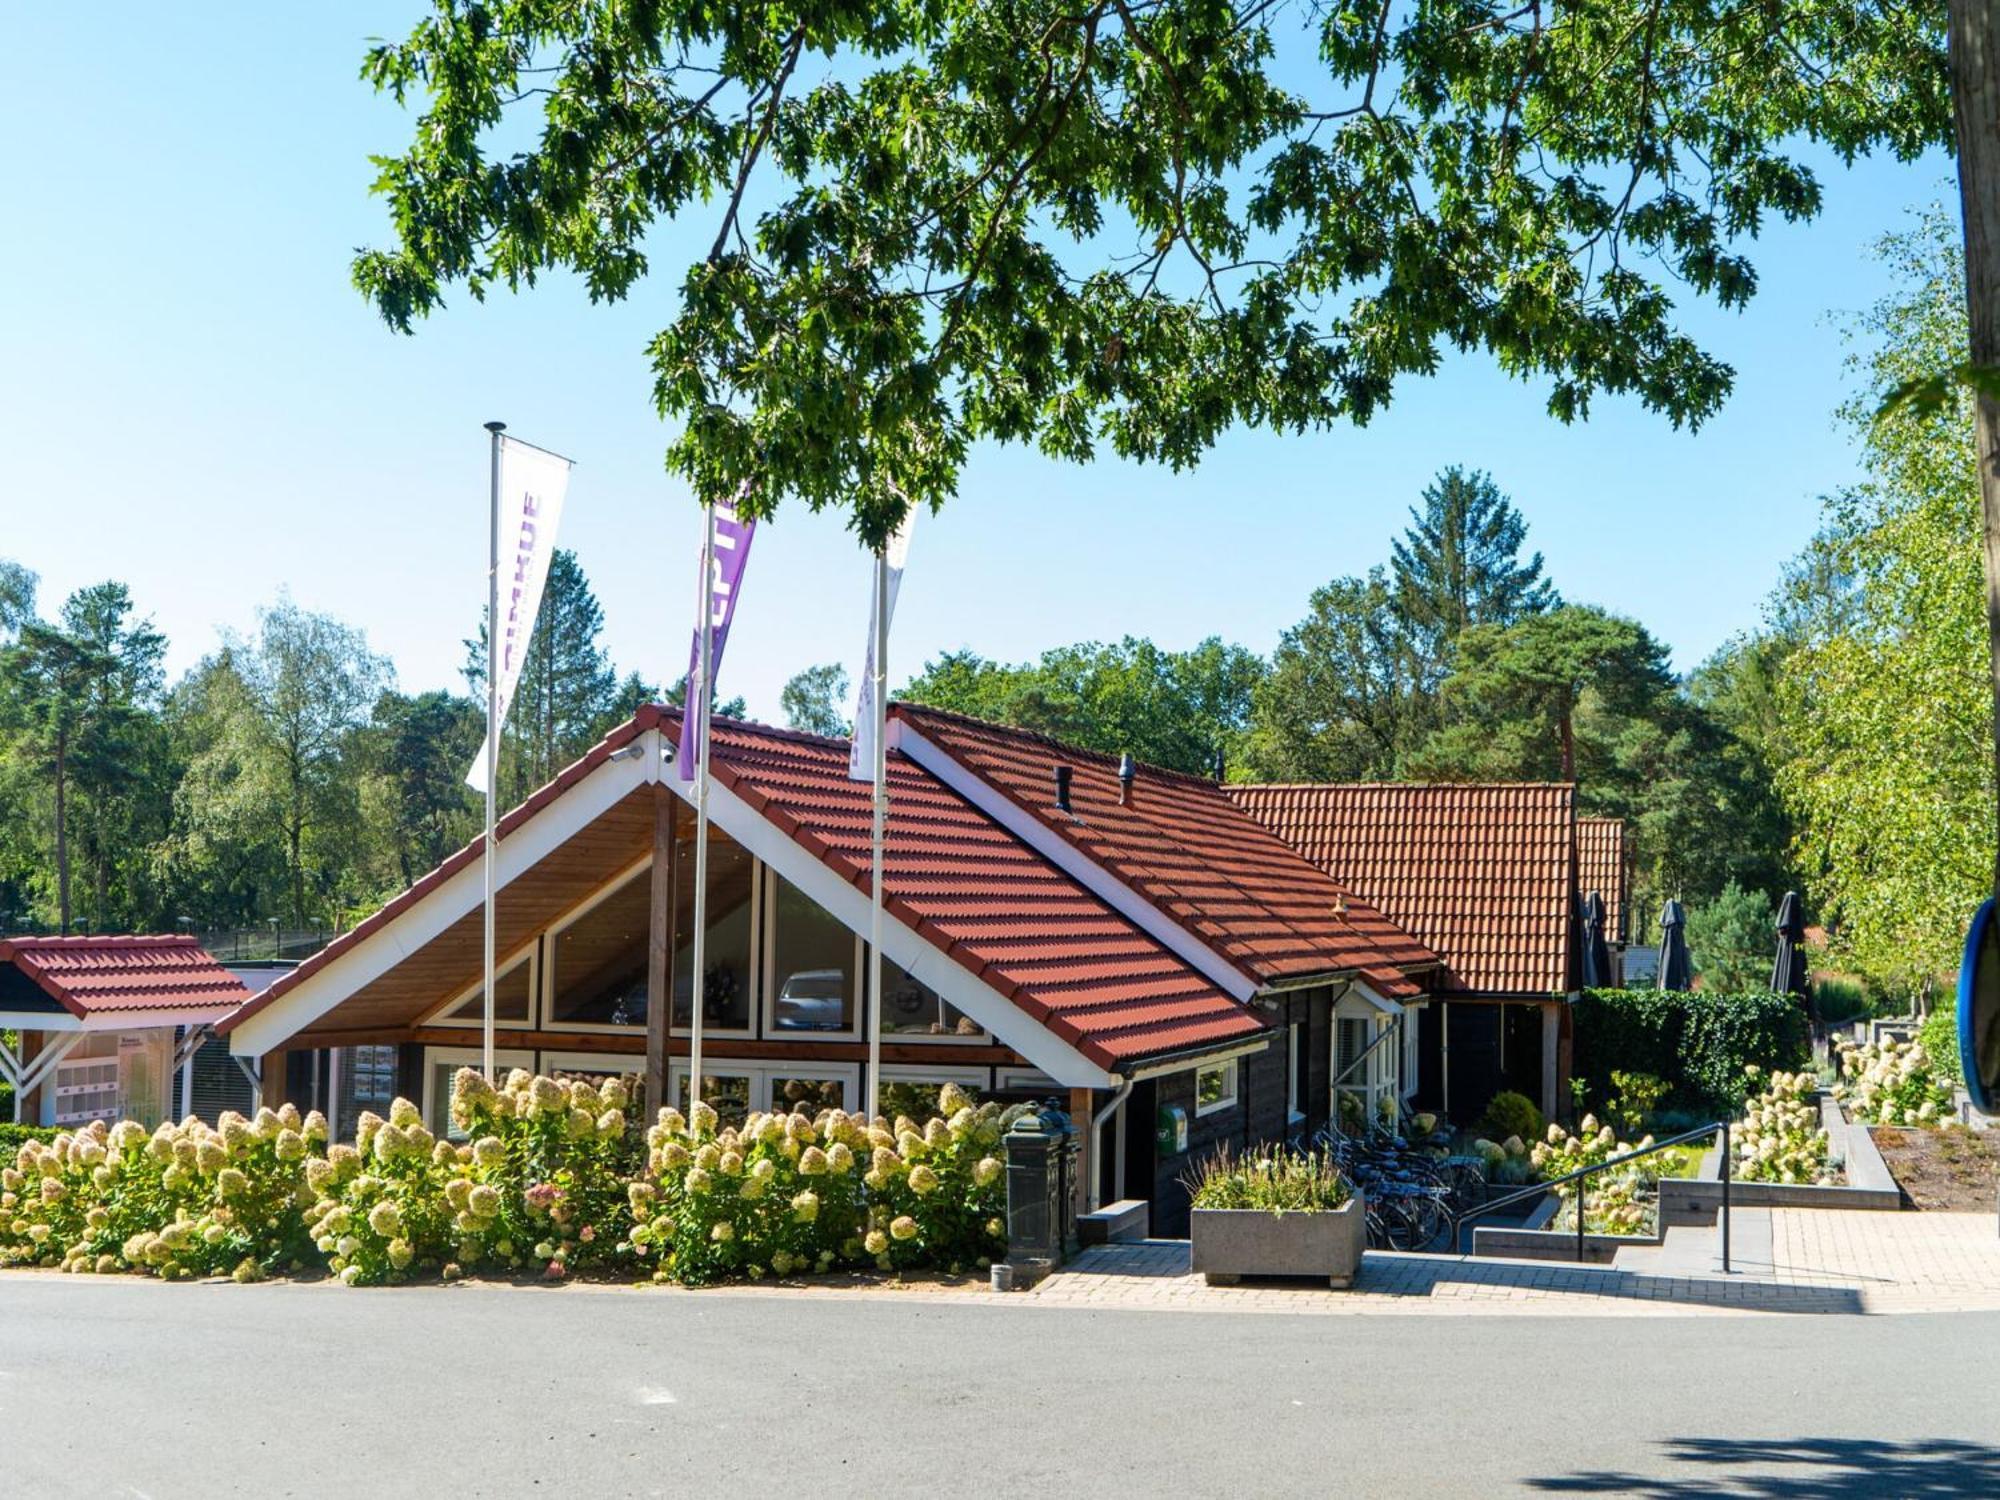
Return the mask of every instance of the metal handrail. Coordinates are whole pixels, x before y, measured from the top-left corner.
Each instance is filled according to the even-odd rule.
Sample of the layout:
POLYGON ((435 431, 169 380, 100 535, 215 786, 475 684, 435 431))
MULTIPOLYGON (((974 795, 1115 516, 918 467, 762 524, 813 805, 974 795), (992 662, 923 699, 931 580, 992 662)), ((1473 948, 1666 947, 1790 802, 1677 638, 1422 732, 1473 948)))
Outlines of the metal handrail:
MULTIPOLYGON (((1552 1190, 1636 1160, 1720 1132, 1721 1184, 1720 1231, 1723 1273, 1731 1275, 1730 1208, 1733 1161, 1730 1150, 1730 1123, 1723 1120, 1693 1128, 1674 1136, 1543 1183, 1534 1184, 1497 1199, 1492 1199, 1453 1218, 1452 1247, 1457 1250, 1465 1223, 1484 1214, 1539 1197, 1552 1190)), ((1585 1191, 1579 1187, 1577 1195, 1576 1262, 1584 1263, 1585 1227, 1585 1191)))

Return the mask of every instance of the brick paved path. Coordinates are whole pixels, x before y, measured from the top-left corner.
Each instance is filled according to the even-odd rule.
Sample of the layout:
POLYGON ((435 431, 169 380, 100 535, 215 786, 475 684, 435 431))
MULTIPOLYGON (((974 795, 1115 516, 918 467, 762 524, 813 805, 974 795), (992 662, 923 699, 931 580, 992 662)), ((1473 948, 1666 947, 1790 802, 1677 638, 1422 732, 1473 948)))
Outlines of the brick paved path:
POLYGON ((1335 1314, 1467 1312, 1517 1314, 1860 1313, 2000 1308, 2000 1229, 1993 1216, 1771 1209, 1769 1262, 1760 1254, 1734 1275, 1657 1273, 1613 1267, 1369 1252, 1353 1290, 1342 1292, 1303 1282, 1269 1281, 1214 1288, 1189 1271, 1186 1242, 1159 1241, 1095 1248, 1022 1298, 1042 1305, 1335 1314))

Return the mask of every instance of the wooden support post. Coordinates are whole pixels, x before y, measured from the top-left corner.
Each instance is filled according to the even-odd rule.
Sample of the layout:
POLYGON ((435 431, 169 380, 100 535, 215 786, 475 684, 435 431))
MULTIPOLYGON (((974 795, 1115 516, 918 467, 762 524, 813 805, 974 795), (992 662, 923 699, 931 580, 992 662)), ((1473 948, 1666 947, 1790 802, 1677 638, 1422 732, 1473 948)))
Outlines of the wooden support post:
POLYGON ((265 1053, 260 1061, 260 1086, 258 1104, 275 1110, 285 1102, 288 1053, 282 1050, 265 1053))
POLYGON ((663 785, 654 785, 653 862, 651 866, 647 982, 647 1039, 645 1085, 649 1115, 669 1104, 667 1060, 671 1009, 672 956, 675 940, 678 798, 663 785))
MULTIPOLYGON (((33 1088, 22 1092, 17 1086, 14 1118, 19 1122, 31 1125, 40 1125, 40 1103, 42 1096, 42 1085, 38 1084, 33 1088)), ((18 1057, 22 1076, 26 1077, 34 1061, 46 1045, 47 1034, 39 1031, 21 1031, 18 1057)))
POLYGON ((1091 1212, 1096 1206, 1092 1200, 1091 1186, 1094 1176, 1095 1156, 1097 1145, 1092 1133, 1093 1091, 1085 1086, 1070 1089, 1069 1109, 1078 1149, 1075 1183, 1076 1212, 1080 1215, 1091 1212))
POLYGON ((1543 1001, 1541 1005, 1541 1048, 1542 1110, 1545 1117, 1552 1119, 1557 1118, 1559 1103, 1559 1071, 1558 1046, 1563 1007, 1559 1001, 1543 1001))

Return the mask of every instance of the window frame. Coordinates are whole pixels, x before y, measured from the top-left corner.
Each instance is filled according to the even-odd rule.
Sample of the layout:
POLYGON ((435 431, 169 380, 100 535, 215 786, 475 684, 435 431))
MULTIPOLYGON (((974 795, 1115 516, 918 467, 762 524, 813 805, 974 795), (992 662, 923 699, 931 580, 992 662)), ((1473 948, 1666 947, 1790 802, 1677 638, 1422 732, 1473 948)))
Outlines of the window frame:
MULTIPOLYGON (((935 1046, 992 1046, 994 1041, 991 1032, 983 1028, 971 1034, 916 1032, 892 1032, 879 1029, 879 1033, 884 1044, 935 1046)), ((863 939, 861 956, 864 967, 858 985, 865 1009, 869 996, 869 982, 872 974, 867 945, 863 939)), ((883 958, 885 971, 894 962, 885 951, 883 958)), ((878 1022, 885 1011, 878 1008, 878 1022)), ((861 1024, 865 1029, 865 1016, 861 1024)))
MULTIPOLYGON (((518 1021, 495 1017, 496 1031, 535 1031, 542 1008, 539 956, 542 936, 538 931, 533 938, 509 954, 495 960, 495 983, 512 974, 525 960, 529 970, 529 1004, 527 1019, 518 1021)), ((480 977, 454 993, 447 1000, 419 1020, 418 1025, 474 1030, 483 1029, 483 1018, 451 1020, 449 1014, 484 988, 484 973, 480 977)))
POLYGON ((537 1030, 610 1035, 644 1035, 646 1028, 643 1022, 636 1026, 557 1019, 554 1013, 558 975, 556 952, 560 936, 635 880, 650 872, 653 857, 648 853, 625 867, 591 893, 579 904, 548 925, 543 935, 547 953, 540 963, 537 1015, 540 1022, 537 1030))
MULTIPOLYGON (((768 866, 744 845, 740 845, 752 860, 752 882, 750 919, 749 973, 745 979, 751 1002, 746 1006, 747 1024, 741 1028, 716 1026, 703 1022, 702 1031, 703 1039, 714 1037, 754 1040, 764 1035, 760 1029, 767 917, 764 885, 768 866)), ((674 1024, 672 1015, 674 972, 677 966, 677 953, 668 955, 667 995, 669 1036, 688 1039, 693 1035, 692 1014, 694 999, 691 995, 691 1021, 685 1026, 674 1024)), ((684 858, 685 872, 692 881, 693 858, 691 850, 684 858)), ((626 1034, 624 1028, 610 1028, 614 1034, 626 1034)), ((668 1083, 669 1097, 673 1097, 671 1075, 668 1083)), ((649 855, 643 863, 650 870, 652 861, 649 855)), ((691 985, 696 982, 691 973, 691 985)))
MULTIPOLYGON (((703 1058, 706 1075, 744 1079, 748 1085, 749 1108, 755 1112, 773 1113, 772 1086, 778 1078, 798 1078, 841 1083, 843 1090, 843 1109, 859 1112, 860 1065, 856 1063, 828 1062, 803 1059, 797 1062, 765 1059, 747 1060, 725 1057, 703 1058)), ((679 1084, 690 1076, 690 1059, 682 1055, 669 1060, 666 1098, 678 1108, 679 1084)))
MULTIPOLYGON (((811 1031, 780 1030, 776 1025, 777 973, 776 945, 779 937, 778 882, 784 878, 776 870, 759 862, 761 878, 757 886, 760 910, 753 912, 753 931, 757 934, 758 986, 762 1001, 756 1016, 762 1028, 760 1035, 767 1040, 809 1042, 831 1040, 863 1040, 867 1002, 866 942, 830 912, 818 908, 852 940, 854 985, 852 1023, 843 1030, 811 1031)), ((802 888, 792 884, 799 896, 817 908, 818 904, 802 888)), ((704 1036, 726 1034, 704 1028, 704 1036)))
POLYGON ((1239 1101, 1241 1078, 1240 1057, 1229 1057, 1215 1062, 1196 1065, 1191 1071, 1193 1076, 1195 1104, 1194 1113, 1196 1118, 1204 1118, 1235 1108, 1239 1101), (1226 1092, 1220 1098, 1205 1105, 1200 1101, 1202 1075, 1219 1071, 1225 1073, 1227 1078, 1226 1092))
MULTIPOLYGON (((439 1064, 479 1067, 483 1060, 483 1049, 476 1048, 440 1047, 426 1044, 423 1050, 421 1098, 418 1102, 423 1122, 441 1139, 463 1140, 467 1137, 454 1136, 448 1114, 449 1099, 436 1100, 436 1069, 439 1064), (441 1107, 446 1113, 435 1113, 441 1107)), ((531 1048, 495 1048, 494 1065, 496 1076, 516 1067, 534 1071, 537 1055, 531 1048)))

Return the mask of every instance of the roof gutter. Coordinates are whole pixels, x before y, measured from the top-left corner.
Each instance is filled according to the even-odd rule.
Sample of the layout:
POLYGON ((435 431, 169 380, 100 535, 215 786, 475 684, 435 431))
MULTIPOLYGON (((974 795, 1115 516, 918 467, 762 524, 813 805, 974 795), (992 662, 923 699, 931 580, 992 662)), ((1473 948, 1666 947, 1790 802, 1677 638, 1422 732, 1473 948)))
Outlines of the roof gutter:
POLYGON ((1177 1052, 1160 1055, 1121 1075, 1126 1082, 1135 1083, 1184 1071, 1197 1062, 1210 1061, 1219 1062, 1268 1050, 1272 1038, 1267 1035, 1253 1041, 1221 1044, 1190 1048, 1177 1052))

